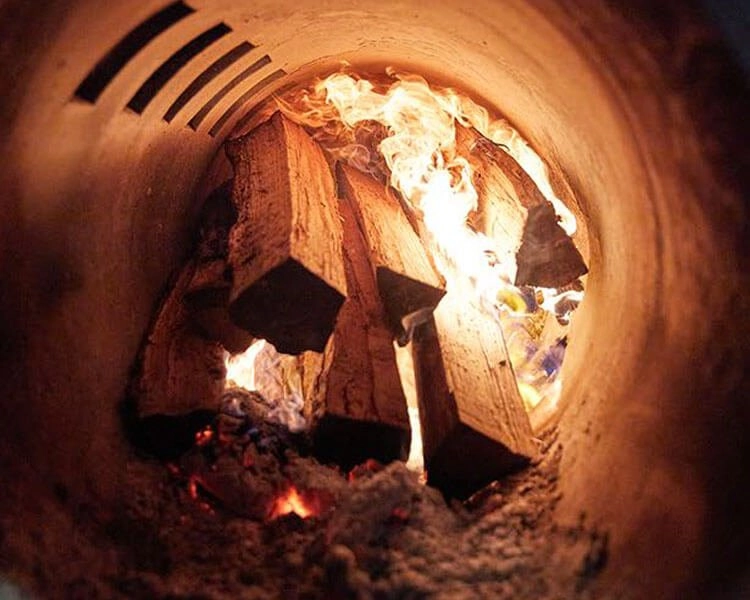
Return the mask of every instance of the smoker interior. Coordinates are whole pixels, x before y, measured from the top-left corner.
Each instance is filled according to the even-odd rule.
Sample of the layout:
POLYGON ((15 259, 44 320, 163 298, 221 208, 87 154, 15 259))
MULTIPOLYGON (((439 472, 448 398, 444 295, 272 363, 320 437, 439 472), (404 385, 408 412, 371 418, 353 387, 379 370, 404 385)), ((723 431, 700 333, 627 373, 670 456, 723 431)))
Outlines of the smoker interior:
POLYGON ((195 11, 164 31, 127 62, 93 103, 76 98, 75 91, 92 68, 125 34, 165 6, 159 1, 105 3, 89 0, 31 3, 10 0, 1 5, 2 218, 0 228, 3 405, 2 468, 30 499, 63 489, 82 506, 96 506, 91 515, 116 511, 123 489, 125 460, 131 452, 118 410, 139 345, 168 277, 186 256, 201 198, 221 175, 207 173, 224 139, 245 113, 271 92, 344 59, 363 64, 395 64, 460 88, 502 111, 551 165, 554 181, 566 197, 575 199, 589 238, 590 270, 585 301, 576 315, 565 365, 559 427, 563 447, 556 518, 565 523, 583 518, 609 532, 609 562, 597 584, 599 597, 684 597, 709 593, 738 597, 747 581, 748 495, 743 461, 747 458, 748 277, 746 260, 747 120, 742 116, 744 86, 701 14, 688 3, 608 2, 478 1, 469 9, 464 2, 267 1, 189 0, 195 11), (143 82, 180 47, 221 21, 233 29, 176 72, 140 114, 125 107, 143 82), (256 48, 208 83, 167 123, 161 118, 181 92, 221 54, 247 39, 256 48), (187 122, 233 78, 266 54, 270 58, 218 101, 195 131, 187 122), (225 122, 215 124, 245 94, 225 122))

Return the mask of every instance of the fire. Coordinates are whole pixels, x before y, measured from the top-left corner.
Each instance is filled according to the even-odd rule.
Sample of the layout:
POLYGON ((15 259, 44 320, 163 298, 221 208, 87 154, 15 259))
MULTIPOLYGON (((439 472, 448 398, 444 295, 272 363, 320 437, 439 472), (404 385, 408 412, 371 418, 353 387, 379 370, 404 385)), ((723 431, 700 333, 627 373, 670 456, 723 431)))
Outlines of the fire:
POLYGON ((255 390, 255 363, 257 357, 264 348, 267 342, 261 339, 256 341, 244 352, 238 354, 232 355, 227 354, 225 361, 227 387, 232 386, 239 387, 250 390, 255 390))
POLYGON ((307 501, 294 486, 290 486, 285 492, 275 498, 269 512, 268 520, 273 520, 285 515, 293 513, 304 519, 315 516, 319 513, 319 509, 311 502, 307 501))
POLYGON ((302 390, 302 383, 298 370, 298 362, 295 356, 278 353, 273 345, 265 340, 257 340, 244 352, 234 355, 225 354, 226 376, 226 388, 237 387, 260 393, 272 407, 265 416, 267 420, 284 424, 291 432, 300 432, 306 429, 307 424, 302 413, 304 402, 302 390))
MULTIPOLYGON (((529 175, 540 191, 552 205, 562 228, 572 236, 577 224, 572 213, 554 193, 544 162, 505 120, 491 118, 487 110, 456 90, 431 87, 422 77, 389 71, 390 81, 372 81, 346 73, 335 73, 314 83, 310 88, 294 91, 276 101, 286 116, 312 130, 314 136, 333 157, 389 183, 397 190, 421 224, 423 235, 450 290, 469 292, 504 329, 520 329, 517 324, 538 306, 554 315, 564 324, 581 299, 583 292, 537 289, 529 304, 523 290, 513 285, 516 273, 515 257, 497 257, 491 239, 469 227, 468 218, 477 208, 478 195, 473 183, 472 168, 467 158, 457 153, 456 126, 472 127, 509 153, 529 175)), ((541 395, 551 396, 558 393, 560 385, 550 386, 557 373, 540 382, 536 371, 523 376, 526 404, 529 409, 541 402, 541 395)), ((535 361, 547 349, 536 347, 538 341, 519 335, 512 336, 518 348, 509 350, 521 363, 512 365, 517 369, 535 361)))

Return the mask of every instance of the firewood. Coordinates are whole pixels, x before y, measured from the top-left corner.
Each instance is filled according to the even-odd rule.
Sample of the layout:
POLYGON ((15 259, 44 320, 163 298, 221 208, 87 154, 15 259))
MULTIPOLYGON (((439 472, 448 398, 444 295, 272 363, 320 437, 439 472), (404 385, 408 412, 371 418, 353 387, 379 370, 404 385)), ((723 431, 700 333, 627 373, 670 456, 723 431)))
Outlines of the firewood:
POLYGON ((500 147, 474 130, 458 126, 456 136, 458 153, 468 159, 474 168, 474 183, 478 193, 478 210, 474 225, 492 239, 496 245, 496 251, 502 260, 514 254, 518 269, 515 280, 516 285, 529 285, 556 288, 564 286, 587 272, 587 267, 573 241, 560 226, 553 208, 518 162, 500 147))
POLYGON ((515 279, 516 285, 532 285, 550 288, 560 288, 576 280, 588 271, 583 259, 570 238, 559 225, 553 207, 549 202, 529 207, 521 244, 516 256, 518 270, 515 279))
POLYGON ((386 309, 389 320, 397 335, 403 331, 403 320, 412 321, 417 314, 428 316, 444 295, 443 282, 434 269, 422 244, 396 199, 387 194, 384 185, 373 178, 351 167, 339 164, 337 168, 337 179, 340 193, 352 206, 357 224, 369 250, 380 294, 386 309))
POLYGON ((429 482, 450 496, 465 497, 487 483, 527 463, 537 453, 532 432, 516 383, 500 328, 476 307, 449 292, 434 312, 433 319, 417 329, 412 343, 423 445, 424 460, 429 482))
POLYGON ((228 266, 228 240, 229 232, 236 220, 236 211, 231 199, 231 180, 218 187, 207 199, 200 215, 200 227, 198 247, 195 253, 195 271, 185 291, 184 299, 191 312, 193 323, 201 334, 207 339, 220 342, 229 353, 241 352, 251 345, 254 339, 252 335, 233 324, 229 317, 228 308, 229 295, 231 287, 231 276, 228 266))
POLYGON ((185 291, 194 274, 195 266, 191 260, 182 271, 174 286, 158 311, 157 317, 142 350, 139 373, 136 379, 134 392, 138 415, 144 417, 155 415, 182 415, 201 410, 217 410, 224 385, 225 370, 222 346, 217 342, 207 340, 194 331, 190 314, 183 301, 185 291))
POLYGON ((341 222, 337 211, 334 181, 321 149, 302 128, 277 114, 244 137, 226 143, 226 152, 234 167, 233 200, 238 211, 238 219, 230 234, 229 262, 234 275, 229 308, 232 320, 255 336, 267 339, 281 352, 294 355, 305 350, 322 351, 333 329, 337 315, 346 294, 346 283, 341 252, 341 222))
POLYGON ((388 326, 367 251, 350 206, 345 201, 341 207, 344 229, 344 263, 349 294, 340 312, 332 338, 323 354, 305 353, 302 360, 305 395, 305 415, 314 432, 314 447, 317 456, 323 460, 335 462, 347 469, 369 458, 384 462, 406 458, 411 437, 405 397, 402 389, 393 346, 393 336, 388 326))

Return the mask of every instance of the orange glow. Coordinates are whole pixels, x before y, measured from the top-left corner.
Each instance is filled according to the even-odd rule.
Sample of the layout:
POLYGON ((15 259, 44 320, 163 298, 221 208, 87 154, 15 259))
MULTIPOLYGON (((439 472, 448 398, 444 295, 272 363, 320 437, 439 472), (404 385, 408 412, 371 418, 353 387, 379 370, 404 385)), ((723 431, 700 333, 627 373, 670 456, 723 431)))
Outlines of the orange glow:
POLYGON ((349 471, 347 478, 350 483, 368 474, 376 473, 383 470, 384 465, 374 459, 369 458, 349 471))
POLYGON ((273 520, 285 515, 293 513, 304 519, 317 515, 319 511, 312 502, 307 501, 294 486, 290 486, 284 493, 275 498, 269 512, 268 520, 273 520))
POLYGON ((206 501, 201 499, 199 492, 199 484, 197 476, 190 476, 188 480, 188 492, 190 496, 197 504, 200 509, 206 512, 213 514, 213 508, 206 501))
POLYGON ((209 443, 213 438, 214 433, 210 426, 207 427, 195 433, 195 443, 199 446, 203 446, 209 443))
MULTIPOLYGON (((548 351, 529 335, 524 334, 524 322, 535 307, 527 305, 524 292, 514 285, 517 268, 515 253, 497 256, 494 241, 469 226, 469 218, 478 207, 478 193, 474 186, 472 167, 467 156, 461 156, 456 141, 457 126, 471 127, 504 150, 526 171, 542 194, 553 206, 561 227, 571 236, 576 230, 576 218, 556 195, 550 182, 546 165, 515 129, 504 119, 491 117, 487 110, 456 90, 432 86, 423 77, 387 70, 388 79, 369 80, 343 71, 315 81, 309 88, 292 91, 277 100, 279 108, 288 118, 312 130, 313 136, 332 157, 388 183, 400 193, 406 205, 420 224, 420 233, 450 291, 475 300, 503 329, 516 376, 525 380, 524 401, 529 411, 547 397, 555 404, 561 387, 549 385, 556 376, 540 371, 536 363, 539 354, 548 351)), ((556 308, 579 303, 583 292, 563 292, 537 288, 537 296, 543 299, 541 309, 556 315, 560 323, 565 323, 568 312, 561 314, 556 308)))
POLYGON ((503 148, 527 171, 542 193, 552 204, 566 233, 572 234, 576 227, 574 216, 553 192, 544 162, 504 119, 491 119, 486 109, 454 90, 431 87, 422 77, 391 72, 393 83, 387 86, 342 73, 335 73, 317 83, 300 97, 280 101, 280 108, 288 117, 304 125, 323 129, 318 136, 335 157, 363 170, 378 173, 382 159, 387 166, 386 176, 422 221, 433 244, 438 266, 450 285, 457 278, 471 280, 482 300, 509 309, 504 301, 515 277, 515 257, 502 257, 497 261, 487 261, 494 245, 486 236, 471 229, 467 223, 470 213, 477 209, 477 193, 472 180, 472 168, 467 159, 456 152, 456 125, 470 126, 503 148), (377 153, 364 145, 363 140, 377 145, 377 153), (382 130, 376 136, 374 123, 379 124, 382 130))

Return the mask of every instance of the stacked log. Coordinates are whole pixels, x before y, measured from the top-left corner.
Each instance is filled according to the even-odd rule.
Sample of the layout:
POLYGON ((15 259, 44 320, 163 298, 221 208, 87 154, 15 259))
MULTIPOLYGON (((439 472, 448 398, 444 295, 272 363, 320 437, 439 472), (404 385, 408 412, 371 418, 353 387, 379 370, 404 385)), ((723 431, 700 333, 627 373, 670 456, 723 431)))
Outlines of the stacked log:
POLYGON ((323 351, 346 293, 346 281, 341 253, 341 228, 333 179, 321 149, 302 128, 277 113, 245 137, 227 142, 226 151, 235 171, 232 193, 238 216, 229 238, 229 261, 233 274, 229 308, 232 321, 256 337, 268 339, 281 353, 296 354, 306 350, 323 351))
POLYGON ((466 497, 483 485, 528 463, 537 452, 528 418, 524 409, 502 335, 487 316, 469 301, 449 293, 438 306, 431 321, 418 328, 413 339, 413 357, 422 433, 424 461, 429 483, 451 496, 466 497))
POLYGON ((194 254, 195 270, 185 292, 184 299, 191 313, 193 322, 201 335, 210 340, 218 342, 230 353, 242 352, 251 345, 254 339, 252 335, 235 325, 229 318, 228 304, 232 278, 228 266, 228 234, 236 219, 236 211, 231 199, 231 190, 232 184, 231 179, 218 187, 207 199, 200 216, 200 226, 198 247, 194 254))
POLYGON ((136 398, 137 412, 140 418, 158 415, 175 416, 202 410, 217 410, 224 387, 225 370, 223 356, 224 350, 218 342, 207 340, 194 330, 190 313, 183 301, 184 294, 195 273, 195 265, 191 262, 181 272, 174 286, 162 304, 142 350, 139 373, 135 381, 134 393, 136 398))
POLYGON ((355 214, 354 195, 350 193, 340 204, 343 228, 344 265, 349 294, 340 312, 332 338, 322 356, 307 353, 303 359, 306 415, 313 429, 316 455, 323 460, 336 462, 347 469, 370 458, 385 462, 407 458, 410 439, 410 430, 405 398, 401 385, 393 344, 393 334, 388 323, 385 308, 379 294, 372 263, 355 214))
POLYGON ((337 178, 340 194, 349 202, 362 238, 369 252, 380 294, 395 333, 401 334, 404 328, 404 322, 414 322, 414 316, 418 314, 428 316, 445 294, 443 281, 433 268, 422 242, 412 227, 397 200, 387 193, 384 185, 373 178, 353 168, 340 164, 337 169, 337 178))
POLYGON ((503 258, 514 255, 517 266, 515 282, 517 286, 527 285, 554 288, 563 287, 588 272, 587 267, 573 241, 560 226, 553 207, 542 194, 528 174, 502 147, 485 138, 474 130, 458 126, 456 135, 458 153, 468 158, 474 169, 474 182, 478 195, 478 215, 475 226, 489 236, 496 245, 498 255, 503 258))

